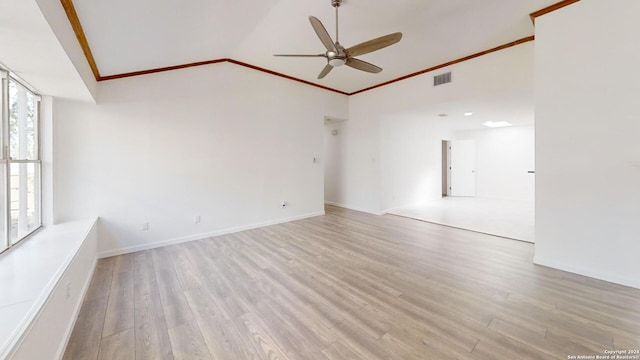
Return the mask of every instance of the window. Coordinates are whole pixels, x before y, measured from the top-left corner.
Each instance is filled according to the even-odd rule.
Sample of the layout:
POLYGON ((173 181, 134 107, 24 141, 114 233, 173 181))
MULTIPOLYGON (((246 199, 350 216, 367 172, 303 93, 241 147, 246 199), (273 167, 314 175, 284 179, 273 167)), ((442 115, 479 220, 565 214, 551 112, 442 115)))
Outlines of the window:
POLYGON ((0 69, 2 84, 0 91, 2 98, 2 118, 0 130, 0 241, 0 252, 4 251, 22 240, 41 226, 41 180, 40 176, 41 166, 39 150, 39 96, 35 94, 4 70, 0 69))

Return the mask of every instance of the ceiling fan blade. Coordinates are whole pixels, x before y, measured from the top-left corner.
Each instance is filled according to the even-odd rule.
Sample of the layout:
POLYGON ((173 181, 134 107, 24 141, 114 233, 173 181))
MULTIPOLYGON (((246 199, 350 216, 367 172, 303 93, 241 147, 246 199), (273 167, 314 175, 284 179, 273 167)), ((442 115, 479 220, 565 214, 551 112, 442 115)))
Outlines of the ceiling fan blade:
POLYGON ((318 79, 323 79, 333 68, 333 66, 329 64, 328 63, 318 76, 318 79))
POLYGON ((318 54, 314 55, 308 54, 275 54, 272 56, 283 57, 326 57, 326 55, 324 54, 318 54))
POLYGON ((334 43, 326 29, 320 21, 316 18, 312 16, 309 16, 309 20, 314 30, 321 41, 327 50, 337 53, 338 51, 334 43))
POLYGON ((379 67, 370 63, 357 59, 353 58, 349 58, 346 63, 346 65, 359 70, 372 73, 378 73, 382 71, 382 68, 379 67))
POLYGON ((367 41, 351 47, 345 50, 346 55, 349 57, 353 57, 369 53, 383 48, 394 44, 400 41, 402 37, 401 31, 396 33, 390 34, 377 38, 367 41))

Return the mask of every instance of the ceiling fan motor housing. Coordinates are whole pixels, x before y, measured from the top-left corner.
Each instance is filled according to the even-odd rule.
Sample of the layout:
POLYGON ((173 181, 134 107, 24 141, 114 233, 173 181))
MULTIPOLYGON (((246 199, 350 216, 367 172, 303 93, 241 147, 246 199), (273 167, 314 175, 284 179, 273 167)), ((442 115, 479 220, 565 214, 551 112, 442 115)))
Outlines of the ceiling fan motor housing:
POLYGON ((335 7, 339 7, 341 4, 342 0, 331 0, 332 6, 335 7))
POLYGON ((328 62, 331 66, 335 67, 344 65, 346 62, 346 58, 333 57, 335 58, 329 58, 328 62))
POLYGON ((336 43, 336 47, 338 51, 337 53, 331 51, 327 51, 326 56, 327 54, 327 59, 329 64, 335 67, 337 66, 341 66, 345 64, 347 60, 347 56, 346 56, 344 47, 342 46, 338 43, 336 43))

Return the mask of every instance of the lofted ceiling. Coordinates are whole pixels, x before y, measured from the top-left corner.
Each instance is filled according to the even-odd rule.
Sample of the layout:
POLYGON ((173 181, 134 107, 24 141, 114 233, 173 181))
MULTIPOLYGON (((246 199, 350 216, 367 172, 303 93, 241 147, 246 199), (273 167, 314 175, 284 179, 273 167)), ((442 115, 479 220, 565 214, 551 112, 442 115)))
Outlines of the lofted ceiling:
POLYGON ((553 4, 558 0, 397 0, 392 2, 376 0, 344 0, 340 10, 340 42, 346 47, 380 36, 399 31, 404 34, 401 42, 390 47, 358 57, 384 68, 380 74, 370 74, 344 66, 334 69, 323 81, 316 78, 326 63, 325 58, 291 58, 273 57, 277 53, 320 54, 324 48, 307 20, 310 14, 320 19, 331 35, 335 38, 335 13, 330 0, 188 0, 73 0, 74 7, 101 77, 211 60, 228 58, 341 91, 350 93, 533 35, 534 29, 529 14, 553 4))

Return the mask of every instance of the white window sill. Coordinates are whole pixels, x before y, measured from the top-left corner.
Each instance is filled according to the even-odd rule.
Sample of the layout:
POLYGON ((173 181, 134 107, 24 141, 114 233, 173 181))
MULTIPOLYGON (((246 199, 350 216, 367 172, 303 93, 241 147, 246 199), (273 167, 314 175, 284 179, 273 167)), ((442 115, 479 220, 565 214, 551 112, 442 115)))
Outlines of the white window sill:
POLYGON ((14 248, 0 255, 0 359, 13 348, 35 318, 77 253, 80 247, 97 220, 93 219, 66 223, 45 227, 14 248))

